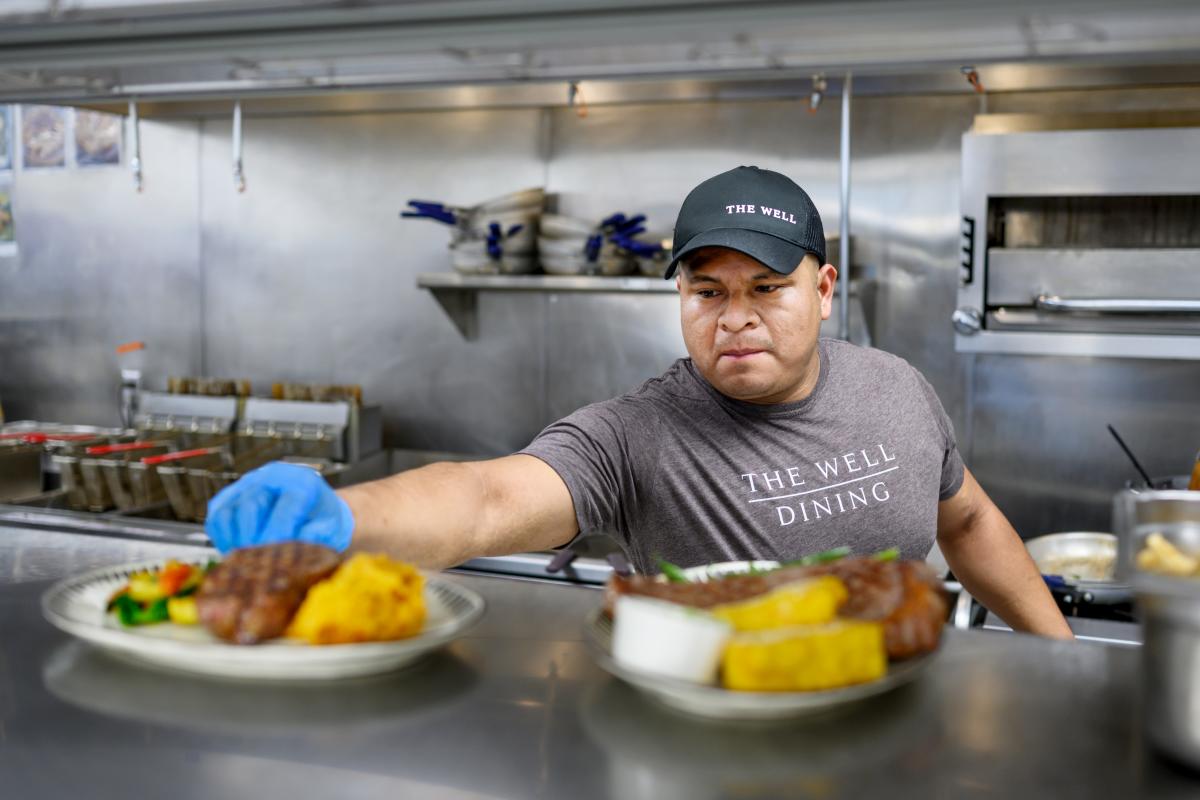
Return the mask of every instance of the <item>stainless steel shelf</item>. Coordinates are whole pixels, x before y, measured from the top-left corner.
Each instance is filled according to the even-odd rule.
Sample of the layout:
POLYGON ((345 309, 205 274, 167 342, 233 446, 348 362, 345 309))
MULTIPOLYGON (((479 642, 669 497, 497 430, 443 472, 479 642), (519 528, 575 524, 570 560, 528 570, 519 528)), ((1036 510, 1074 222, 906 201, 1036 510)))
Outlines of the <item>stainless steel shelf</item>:
POLYGON ((417 278, 417 287, 434 290, 487 291, 584 292, 627 292, 672 294, 676 291, 674 282, 656 278, 637 276, 610 277, 606 276, 517 275, 468 275, 450 272, 420 274, 417 278))
POLYGON ((676 290, 673 281, 641 276, 626 276, 620 277, 598 276, 520 275, 467 275, 453 272, 421 273, 417 278, 417 286, 431 292, 463 336, 470 341, 478 337, 477 296, 479 292, 543 292, 674 294, 676 290))

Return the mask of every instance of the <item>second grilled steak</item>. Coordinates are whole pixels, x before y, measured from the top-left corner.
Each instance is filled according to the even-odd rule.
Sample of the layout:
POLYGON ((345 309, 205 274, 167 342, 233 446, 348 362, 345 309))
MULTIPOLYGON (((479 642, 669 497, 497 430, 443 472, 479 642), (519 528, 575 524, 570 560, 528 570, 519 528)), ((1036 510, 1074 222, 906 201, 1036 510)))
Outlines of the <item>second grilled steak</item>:
POLYGON ((677 583, 663 582, 654 576, 611 577, 606 588, 606 610, 611 614, 617 597, 622 594, 643 595, 699 608, 747 600, 793 581, 833 574, 845 583, 850 597, 838 613, 841 618, 878 621, 883 624, 888 657, 894 661, 936 650, 948 611, 939 579, 925 563, 910 561, 881 561, 865 556, 806 567, 794 566, 759 574, 730 576, 705 582, 677 583))
POLYGON ((200 622, 213 634, 225 640, 242 644, 253 644, 282 635, 310 587, 334 572, 341 560, 337 552, 323 546, 300 542, 286 542, 233 551, 206 576, 197 594, 197 605, 200 622))

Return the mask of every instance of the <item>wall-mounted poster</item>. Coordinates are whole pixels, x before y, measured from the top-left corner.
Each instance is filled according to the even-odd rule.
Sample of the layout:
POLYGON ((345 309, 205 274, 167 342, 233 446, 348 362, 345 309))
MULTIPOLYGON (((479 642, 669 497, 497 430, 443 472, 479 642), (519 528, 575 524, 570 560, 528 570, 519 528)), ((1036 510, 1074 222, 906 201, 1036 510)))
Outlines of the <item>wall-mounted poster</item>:
POLYGON ((119 164, 121 159, 122 117, 101 112, 86 110, 76 110, 75 115, 75 126, 76 164, 82 166, 119 164))
POLYGON ((0 105, 0 171, 12 169, 13 159, 13 143, 14 139, 13 128, 13 106, 0 105))
POLYGON ((0 257, 7 257, 15 255, 17 250, 13 217, 11 197, 12 191, 12 184, 10 180, 0 180, 0 257))
POLYGON ((68 110, 59 106, 21 106, 21 138, 24 168, 30 169, 65 166, 66 160, 67 128, 68 110))

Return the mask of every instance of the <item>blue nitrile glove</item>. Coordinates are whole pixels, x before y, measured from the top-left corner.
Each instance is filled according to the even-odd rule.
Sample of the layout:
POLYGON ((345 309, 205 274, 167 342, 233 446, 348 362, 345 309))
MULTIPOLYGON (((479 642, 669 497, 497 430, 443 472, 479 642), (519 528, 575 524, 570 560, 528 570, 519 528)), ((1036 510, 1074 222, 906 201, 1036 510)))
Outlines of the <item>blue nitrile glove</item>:
POLYGON ((206 521, 206 532, 215 547, 223 553, 237 548, 295 540, 325 545, 341 552, 349 545, 354 525, 353 515, 348 506, 333 490, 318 472, 306 466, 281 462, 273 462, 249 473, 217 494, 209 503, 206 521))

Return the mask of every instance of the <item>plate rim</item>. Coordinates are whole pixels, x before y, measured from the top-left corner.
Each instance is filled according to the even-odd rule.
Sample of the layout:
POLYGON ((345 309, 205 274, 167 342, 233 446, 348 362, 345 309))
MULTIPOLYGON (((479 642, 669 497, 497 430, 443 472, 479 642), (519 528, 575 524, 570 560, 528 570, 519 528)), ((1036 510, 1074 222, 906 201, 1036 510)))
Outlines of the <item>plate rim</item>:
MULTIPOLYGON (((315 645, 299 642, 272 641, 251 646, 225 642, 213 637, 211 641, 195 641, 149 636, 130 630, 74 619, 63 614, 55 607, 68 593, 82 591, 99 580, 117 574, 160 568, 170 559, 195 566, 219 559, 197 557, 145 559, 93 568, 56 581, 41 594, 40 605, 44 619, 60 630, 90 644, 137 658, 144 652, 149 662, 155 656, 178 654, 189 651, 210 657, 232 658, 236 661, 276 667, 283 653, 303 653, 301 664, 307 665, 358 656, 366 659, 414 650, 431 650, 460 637, 479 622, 486 611, 486 600, 473 590, 424 571, 425 592, 433 588, 464 599, 470 605, 465 611, 430 630, 424 630, 415 636, 396 640, 315 645)), ((189 671, 212 675, 208 670, 197 669, 189 671)))

